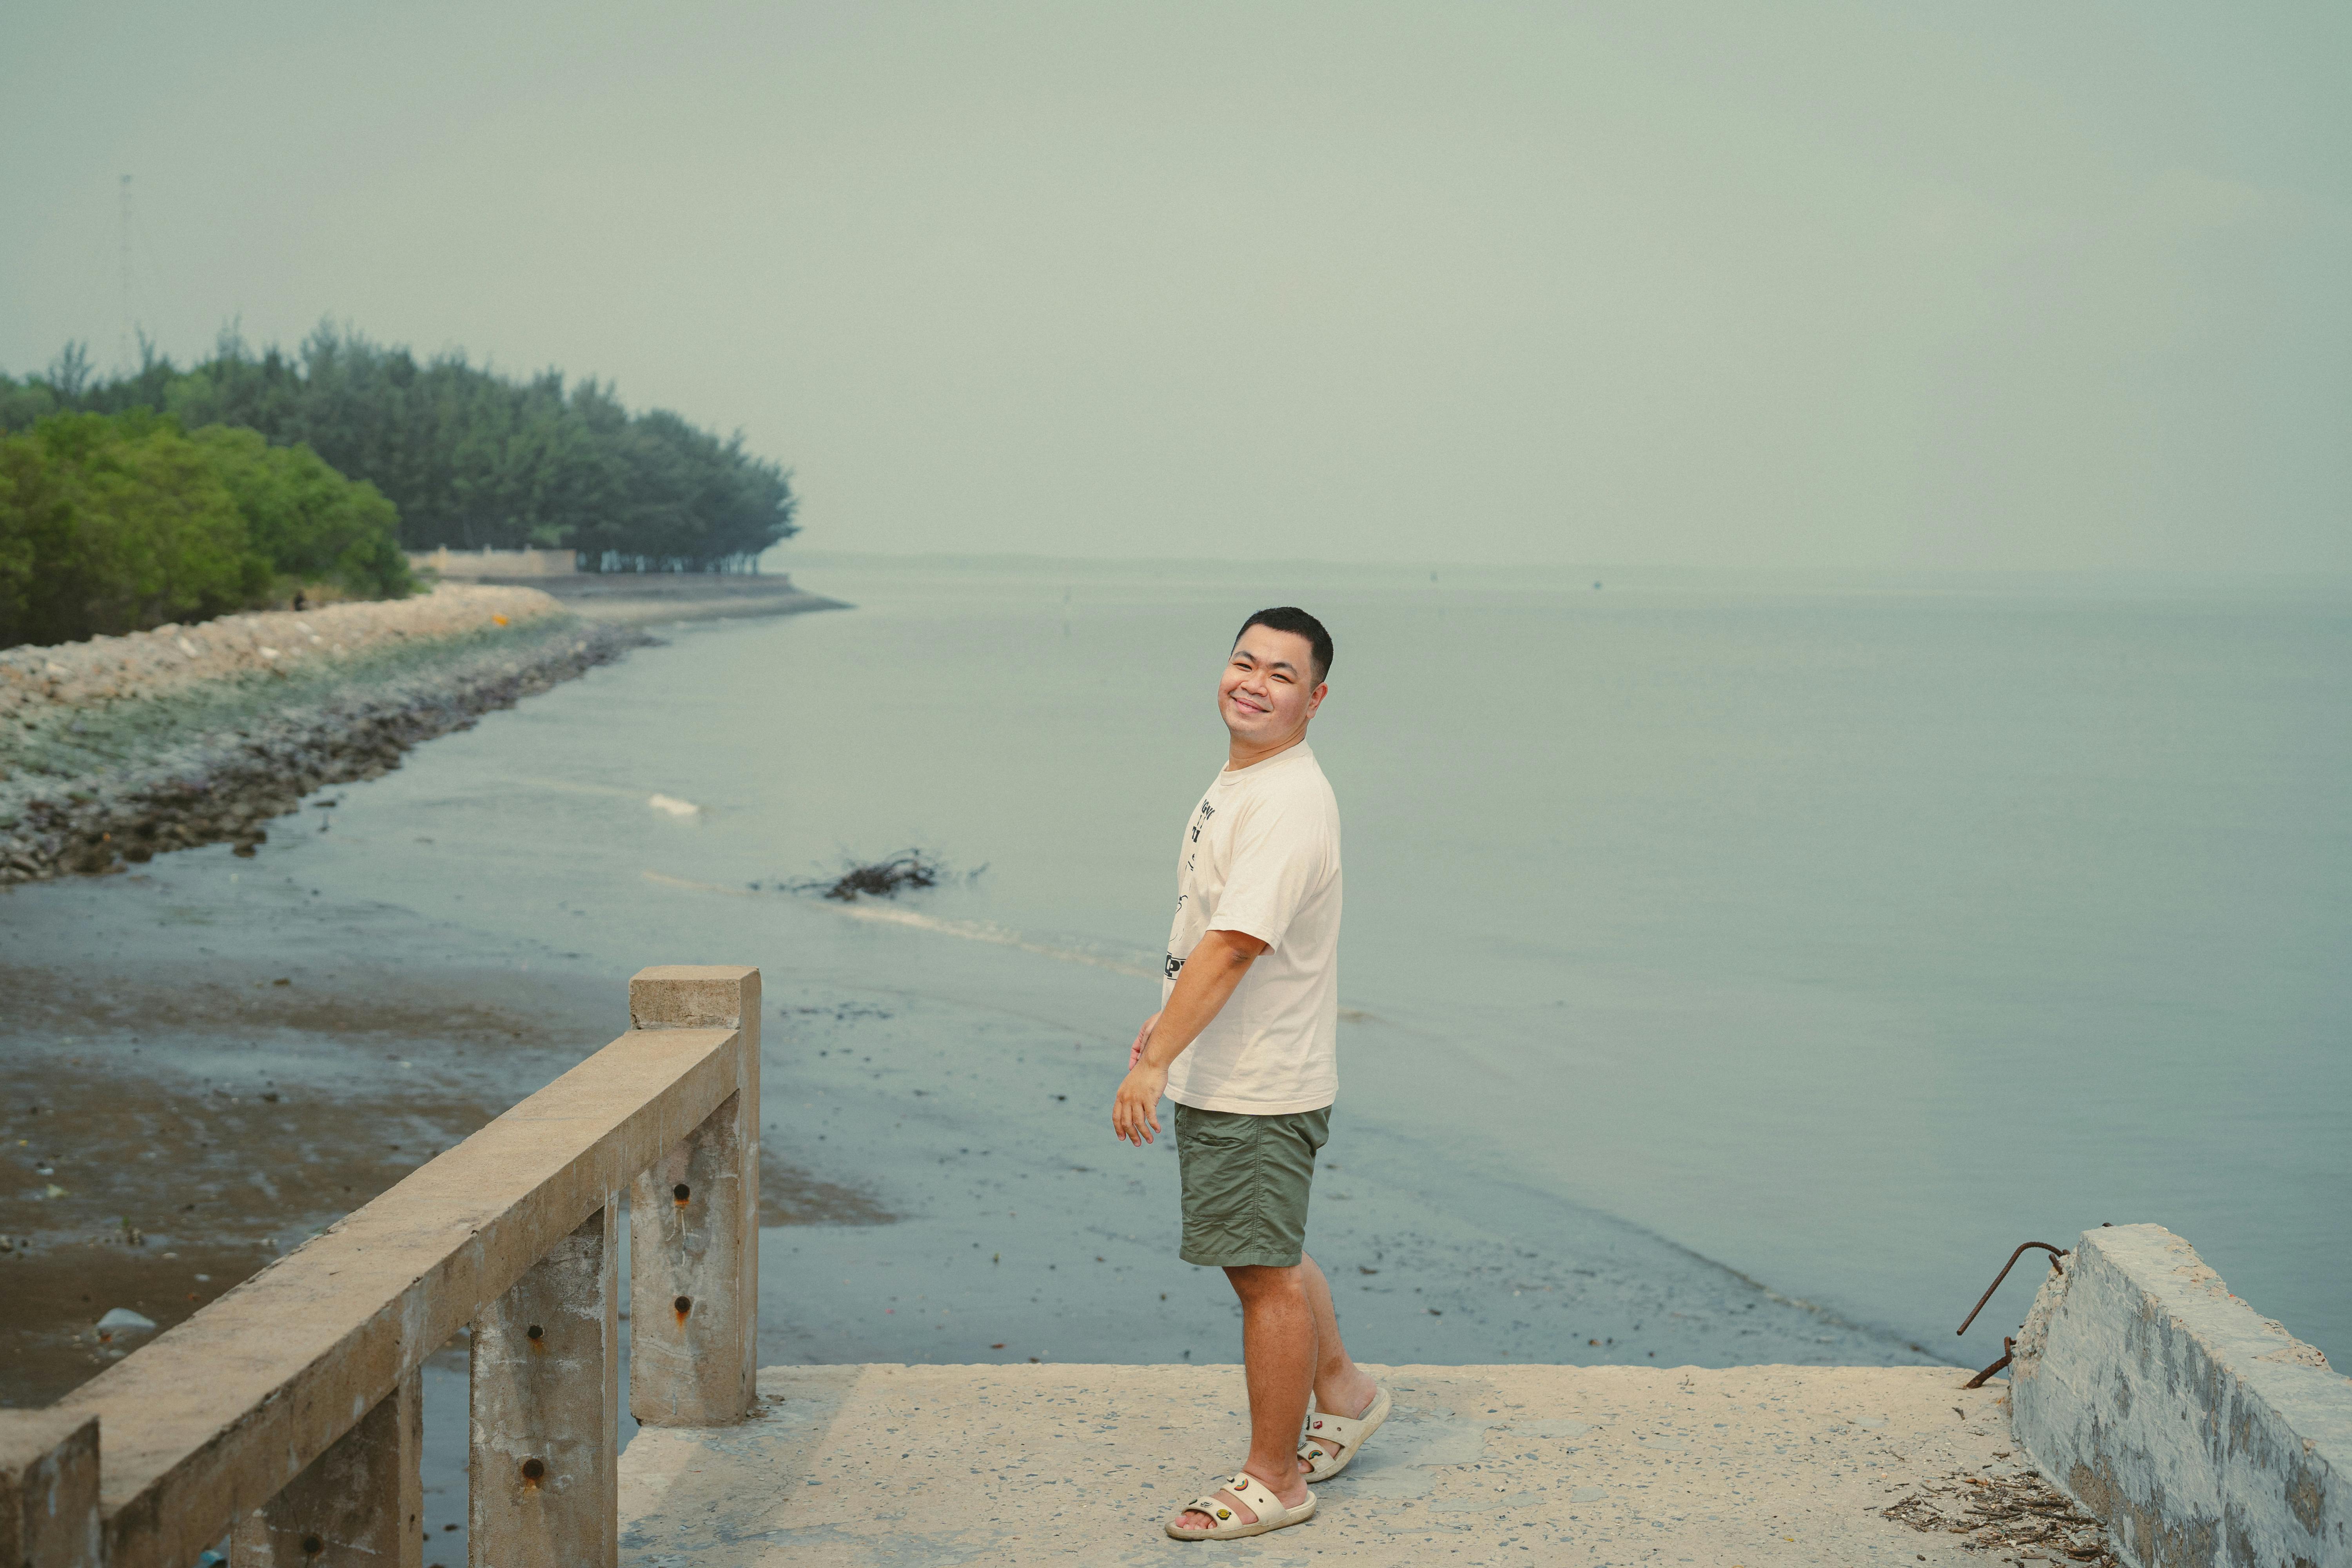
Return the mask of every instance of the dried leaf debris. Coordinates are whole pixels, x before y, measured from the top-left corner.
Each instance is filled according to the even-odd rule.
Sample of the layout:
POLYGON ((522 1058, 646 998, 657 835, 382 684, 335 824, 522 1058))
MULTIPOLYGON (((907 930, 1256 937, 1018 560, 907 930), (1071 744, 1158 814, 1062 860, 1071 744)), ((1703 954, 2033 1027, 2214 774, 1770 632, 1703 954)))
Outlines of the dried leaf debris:
POLYGON ((2123 1568, 2104 1527, 2032 1471, 1986 1478, 1958 1471, 1927 1484, 1881 1510, 1884 1517, 1924 1532, 1962 1535, 1967 1550, 1998 1554, 2018 1563, 2046 1562, 2085 1564, 2090 1568, 2123 1568))

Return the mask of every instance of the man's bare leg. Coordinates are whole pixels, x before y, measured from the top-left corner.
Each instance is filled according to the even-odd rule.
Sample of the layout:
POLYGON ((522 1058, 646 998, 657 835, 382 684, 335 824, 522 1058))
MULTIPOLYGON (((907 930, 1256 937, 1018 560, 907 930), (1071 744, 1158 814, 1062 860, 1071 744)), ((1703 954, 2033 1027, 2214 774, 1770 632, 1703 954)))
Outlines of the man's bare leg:
MULTIPOLYGON (((1317 1316, 1304 1276, 1310 1264, 1287 1268, 1252 1266, 1228 1268, 1225 1271, 1244 1308, 1244 1347, 1252 1428, 1251 1452, 1243 1468, 1289 1508, 1303 1504, 1308 1494, 1295 1455, 1318 1365, 1317 1316)), ((1255 1522, 1256 1515, 1224 1489, 1214 1493, 1245 1522, 1255 1522)), ((1177 1522, 1189 1528, 1213 1528, 1217 1521, 1197 1510, 1187 1510, 1177 1522)))
MULTIPOLYGON (((1352 1419, 1364 1415, 1378 1396, 1378 1384, 1358 1368, 1348 1354, 1339 1329, 1334 1304, 1327 1279, 1309 1255, 1304 1256, 1298 1272, 1316 1321, 1318 1354, 1313 1389, 1318 1410, 1352 1419)), ((1335 1444, 1309 1437, 1328 1452, 1336 1451, 1335 1444)), ((1307 1461, 1294 1458, 1294 1462, 1304 1472, 1307 1461)))

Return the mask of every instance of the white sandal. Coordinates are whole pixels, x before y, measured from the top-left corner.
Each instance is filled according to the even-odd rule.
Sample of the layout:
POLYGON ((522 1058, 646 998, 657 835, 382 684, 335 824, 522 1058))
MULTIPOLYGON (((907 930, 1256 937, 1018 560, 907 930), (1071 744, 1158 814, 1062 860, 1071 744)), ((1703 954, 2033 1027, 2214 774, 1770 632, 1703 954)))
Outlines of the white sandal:
POLYGON ((1339 1475, 1351 1463, 1364 1442, 1384 1423, 1391 1412, 1391 1397, 1383 1387, 1362 1416, 1353 1419, 1320 1413, 1308 1416, 1297 1457, 1307 1464, 1305 1479, 1317 1483, 1339 1475), (1333 1443, 1336 1450, 1328 1450, 1310 1438, 1333 1443))
POLYGON ((1165 1528, 1169 1536, 1182 1541, 1239 1538, 1256 1535, 1307 1521, 1314 1515, 1318 1504, 1312 1491, 1297 1508, 1288 1508, 1255 1477, 1244 1471, 1235 1475, 1223 1488, 1256 1515, 1255 1522, 1244 1523, 1229 1505, 1208 1494, 1195 1499, 1178 1512, 1177 1519, 1185 1512, 1200 1511, 1218 1521, 1207 1530, 1179 1525, 1172 1518, 1165 1528))

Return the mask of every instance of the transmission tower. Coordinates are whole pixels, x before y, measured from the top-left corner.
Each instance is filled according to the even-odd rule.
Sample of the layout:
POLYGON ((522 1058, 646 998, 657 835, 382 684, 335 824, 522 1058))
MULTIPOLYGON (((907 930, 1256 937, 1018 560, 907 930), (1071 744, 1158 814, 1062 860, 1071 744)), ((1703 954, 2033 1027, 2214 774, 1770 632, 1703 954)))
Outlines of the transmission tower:
POLYGON ((131 174, 125 174, 120 177, 120 226, 119 268, 121 300, 121 331, 118 353, 119 363, 126 374, 136 368, 133 360, 133 331, 131 280, 132 201, 131 174))

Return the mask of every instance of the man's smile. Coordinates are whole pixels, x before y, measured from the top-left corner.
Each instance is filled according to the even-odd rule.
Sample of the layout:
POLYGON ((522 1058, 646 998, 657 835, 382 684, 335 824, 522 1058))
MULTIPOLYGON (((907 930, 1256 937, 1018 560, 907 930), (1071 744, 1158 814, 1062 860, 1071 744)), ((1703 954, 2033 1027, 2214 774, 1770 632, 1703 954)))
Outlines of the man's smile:
POLYGON ((1311 690, 1302 684, 1302 675, 1314 666, 1314 642, 1303 634, 1283 631, 1253 622, 1237 639, 1216 685, 1218 716, 1229 732, 1229 766, 1246 768, 1299 742, 1325 692, 1319 681, 1311 690))

